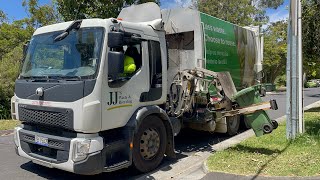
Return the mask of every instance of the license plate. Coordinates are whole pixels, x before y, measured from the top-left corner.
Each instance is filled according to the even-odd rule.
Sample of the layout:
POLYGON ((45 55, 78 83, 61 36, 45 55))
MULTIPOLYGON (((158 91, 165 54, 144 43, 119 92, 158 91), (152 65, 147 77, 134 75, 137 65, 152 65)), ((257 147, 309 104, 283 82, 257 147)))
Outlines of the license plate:
POLYGON ((48 146, 48 138, 42 137, 35 135, 35 143, 39 145, 46 146, 48 146))

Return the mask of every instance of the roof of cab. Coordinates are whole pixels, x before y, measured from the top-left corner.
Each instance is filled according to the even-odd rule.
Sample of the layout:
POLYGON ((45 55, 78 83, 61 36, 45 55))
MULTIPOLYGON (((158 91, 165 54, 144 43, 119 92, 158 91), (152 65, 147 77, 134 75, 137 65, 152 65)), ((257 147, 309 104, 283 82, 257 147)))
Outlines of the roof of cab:
MULTIPOLYGON (((73 21, 67 21, 69 22, 64 22, 50 25, 38 28, 34 33, 34 35, 37 35, 50 32, 59 31, 65 30, 69 26, 71 25, 73 21)), ((94 19, 84 19, 81 24, 81 28, 86 27, 105 27, 107 23, 106 19, 102 19, 96 18, 94 19)))

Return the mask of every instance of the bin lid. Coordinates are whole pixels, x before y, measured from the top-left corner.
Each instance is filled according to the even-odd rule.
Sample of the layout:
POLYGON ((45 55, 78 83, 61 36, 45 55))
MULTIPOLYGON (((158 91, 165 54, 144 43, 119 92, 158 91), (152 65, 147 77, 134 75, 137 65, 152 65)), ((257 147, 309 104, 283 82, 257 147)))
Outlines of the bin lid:
POLYGON ((252 92, 252 91, 256 91, 258 86, 261 86, 259 85, 255 85, 257 86, 252 86, 244 89, 238 92, 232 97, 232 101, 233 101, 238 98, 252 92))

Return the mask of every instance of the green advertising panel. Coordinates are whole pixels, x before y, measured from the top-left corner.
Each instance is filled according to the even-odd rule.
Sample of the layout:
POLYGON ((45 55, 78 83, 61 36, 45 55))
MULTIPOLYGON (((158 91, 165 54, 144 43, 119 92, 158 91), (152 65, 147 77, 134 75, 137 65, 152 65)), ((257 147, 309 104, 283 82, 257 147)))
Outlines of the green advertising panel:
POLYGON ((236 87, 239 89, 250 86, 254 84, 254 73, 255 55, 256 51, 255 46, 255 40, 254 33, 246 29, 216 18, 203 13, 200 13, 201 22, 203 27, 204 38, 205 42, 204 56, 206 60, 206 69, 217 72, 226 71, 230 72, 236 87))

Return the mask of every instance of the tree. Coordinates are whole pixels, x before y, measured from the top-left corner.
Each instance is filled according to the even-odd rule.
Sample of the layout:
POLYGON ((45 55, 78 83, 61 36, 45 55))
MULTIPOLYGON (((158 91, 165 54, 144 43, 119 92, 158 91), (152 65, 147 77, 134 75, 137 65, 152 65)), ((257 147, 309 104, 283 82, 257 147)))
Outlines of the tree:
POLYGON ((276 8, 282 4, 283 4, 283 0, 236 0, 238 1, 230 0, 221 1, 219 0, 199 0, 198 5, 200 11, 221 19, 240 25, 244 26, 253 25, 260 25, 264 24, 268 22, 268 18, 266 14, 265 8, 276 8))
POLYGON ((304 61, 319 62, 320 62, 320 28, 319 30, 320 24, 320 1, 314 0, 302 0, 302 31, 303 55, 304 61))
POLYGON ((8 19, 5 13, 0 9, 0 24, 8 21, 8 19))
POLYGON ((61 15, 64 21, 69 21, 77 19, 96 18, 104 18, 117 17, 123 7, 128 6, 134 4, 139 4, 147 2, 157 2, 155 3, 160 4, 160 0, 111 0, 105 1, 107 0, 96 0, 92 1, 82 0, 73 1, 69 0, 57 0, 56 3, 58 11, 61 15))
POLYGON ((320 1, 316 0, 302 0, 302 43, 304 72, 306 73, 308 79, 316 78, 320 78, 320 71, 319 67, 320 63, 320 28, 319 30, 320 24, 320 1))
POLYGON ((22 57, 22 44, 19 44, 3 57, 0 61, 0 114, 0 119, 6 119, 10 118, 11 115, 10 110, 10 100, 14 93, 14 84, 17 77, 19 73, 20 64, 22 57))
POLYGON ((28 22, 29 24, 28 25, 33 27, 36 28, 46 25, 52 24, 58 22, 60 18, 59 17, 58 13, 56 11, 56 7, 54 7, 54 4, 48 5, 50 4, 44 4, 46 5, 39 6, 38 0, 23 0, 22 4, 26 9, 29 14, 28 22))
POLYGON ((5 23, 0 24, 0 45, 1 43, 0 50, 0 60, 1 60, 3 56, 11 51, 16 47, 27 41, 31 36, 34 30, 33 28, 30 28, 26 26, 26 21, 25 19, 23 20, 15 21, 11 24, 5 23))
POLYGON ((274 83, 275 79, 280 75, 286 74, 285 73, 286 62, 287 50, 287 25, 288 25, 287 21, 279 21, 277 22, 271 23, 267 28, 264 33, 265 40, 264 47, 264 54, 263 67, 265 74, 265 82, 270 83, 274 83))

